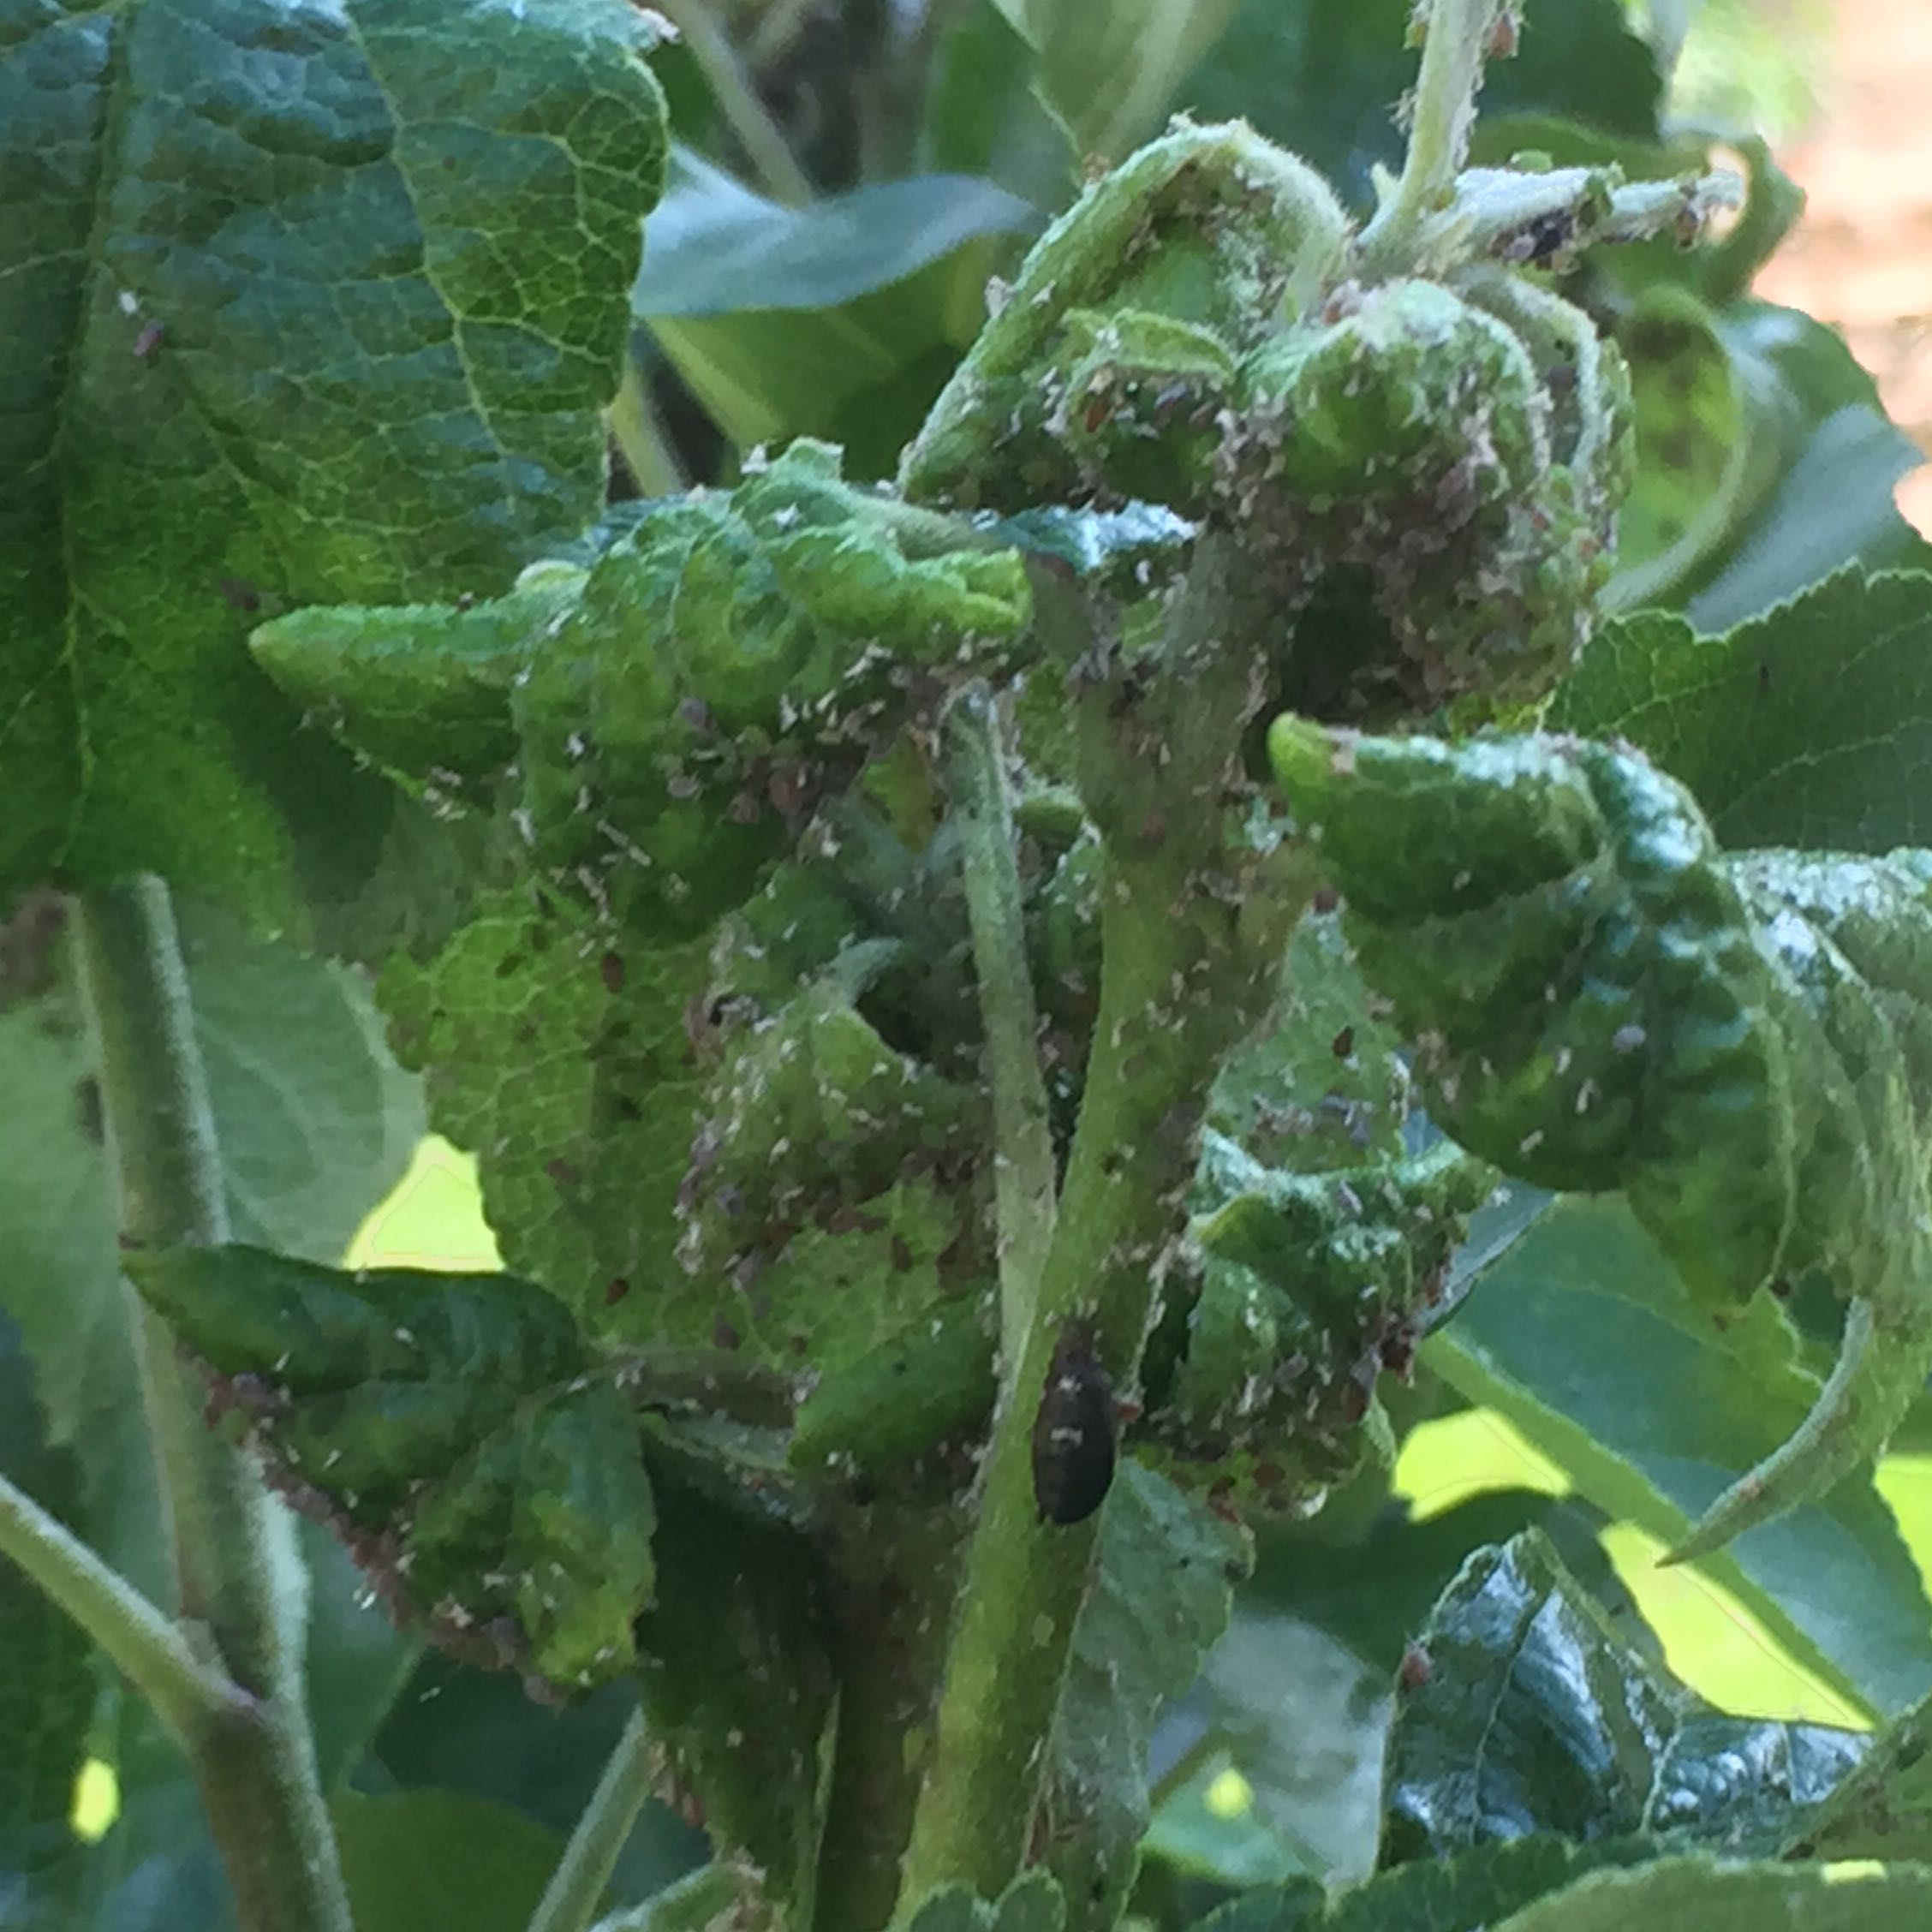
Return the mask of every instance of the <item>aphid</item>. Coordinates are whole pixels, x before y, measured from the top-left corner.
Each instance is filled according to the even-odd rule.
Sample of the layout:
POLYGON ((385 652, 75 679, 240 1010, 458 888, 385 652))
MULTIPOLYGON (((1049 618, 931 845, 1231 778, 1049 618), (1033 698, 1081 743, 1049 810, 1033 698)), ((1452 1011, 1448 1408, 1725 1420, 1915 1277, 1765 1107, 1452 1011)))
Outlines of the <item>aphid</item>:
POLYGON ((1046 1380, 1031 1440, 1034 1483, 1041 1519, 1063 1525, 1076 1524, 1097 1511, 1111 1485, 1116 1460, 1116 1422, 1110 1377, 1093 1351, 1091 1329, 1084 1322, 1069 1321, 1061 1331, 1046 1380))

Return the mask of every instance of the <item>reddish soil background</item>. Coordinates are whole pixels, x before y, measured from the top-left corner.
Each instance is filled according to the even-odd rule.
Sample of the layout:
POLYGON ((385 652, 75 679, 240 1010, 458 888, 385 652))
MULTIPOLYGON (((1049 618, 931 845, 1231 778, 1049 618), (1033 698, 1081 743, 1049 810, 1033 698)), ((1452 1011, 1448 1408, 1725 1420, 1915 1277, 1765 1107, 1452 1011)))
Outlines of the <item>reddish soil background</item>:
MULTIPOLYGON (((1932 458, 1932 0, 1837 0, 1828 69, 1816 82, 1820 111, 1811 126, 1780 152, 1780 161, 1808 193, 1807 208, 1799 225, 1758 278, 1756 291, 1768 299, 1798 307, 1840 326, 1857 359, 1875 377, 1891 414, 1932 458)), ((1921 468, 1900 481, 1900 508, 1919 529, 1932 536, 1932 468, 1921 468)))

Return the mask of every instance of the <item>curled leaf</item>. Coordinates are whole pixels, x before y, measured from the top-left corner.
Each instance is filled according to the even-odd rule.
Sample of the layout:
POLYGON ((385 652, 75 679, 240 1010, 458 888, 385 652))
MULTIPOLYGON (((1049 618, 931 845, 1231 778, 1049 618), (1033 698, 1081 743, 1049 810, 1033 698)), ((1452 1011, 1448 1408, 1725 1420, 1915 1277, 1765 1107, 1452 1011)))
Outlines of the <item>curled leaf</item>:
POLYGON ((1524 736, 1470 742, 1361 737, 1282 718, 1269 736, 1276 772, 1351 904, 1350 927, 1366 970, 1417 1036, 1432 1112, 1468 1147, 1540 1186, 1621 1190, 1691 1291, 1720 1305, 1820 1269, 1849 1306, 1840 1363, 1793 1440, 1721 1496, 1674 1554, 1694 1555, 1828 1488, 1881 1450, 1932 1365, 1932 1210, 1926 1196, 1932 1068, 1925 1043, 1932 976, 1932 856, 1722 855, 1690 795, 1632 752, 1582 741, 1524 736))
POLYGON ((653 1500, 629 1406, 610 1374, 589 1360, 569 1311, 540 1289, 505 1276, 331 1269, 240 1246, 128 1255, 126 1271, 207 1372, 216 1408, 240 1414, 271 1479, 295 1504, 335 1527, 393 1609, 426 1620, 438 1642, 475 1662, 519 1668, 534 1683, 573 1691, 624 1674, 635 1662, 631 1623, 653 1593, 653 1500))

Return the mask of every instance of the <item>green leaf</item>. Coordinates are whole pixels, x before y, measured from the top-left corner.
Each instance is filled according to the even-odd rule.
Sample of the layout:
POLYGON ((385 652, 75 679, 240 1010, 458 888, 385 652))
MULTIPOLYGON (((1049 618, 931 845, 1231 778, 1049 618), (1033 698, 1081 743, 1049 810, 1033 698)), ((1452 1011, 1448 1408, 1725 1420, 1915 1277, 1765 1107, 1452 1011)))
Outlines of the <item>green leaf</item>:
POLYGON ((1923 461, 1923 453, 1887 415, 1870 377, 1860 367, 1837 332, 1799 312, 1754 302, 1728 304, 1720 320, 1722 332, 1740 367, 1774 373, 1783 449, 1779 486, 1700 573, 1685 612, 1700 629, 1719 632, 1764 612, 1853 561, 1874 570, 1894 565, 1923 569, 1932 563, 1932 550, 1899 516, 1893 492, 1899 479, 1923 461))
POLYGON ((647 224, 649 256, 635 289, 635 312, 649 319, 716 316, 748 309, 782 311, 832 309, 909 277, 970 241, 987 236, 1029 234, 1040 223, 1030 205, 987 180, 967 175, 930 175, 863 187, 795 209, 762 198, 689 153, 679 157, 680 176, 647 224))
POLYGON ((477 915, 427 964, 397 958, 379 986, 402 1058, 424 1069, 435 1124, 457 1144, 480 1149, 485 1204, 508 1267, 546 1284, 590 1327, 635 1340, 712 1341, 715 1297, 675 1268, 677 1194, 689 1159, 701 1094, 683 1017, 708 982, 707 950, 702 944, 658 950, 614 944, 569 916, 548 916, 522 892, 486 898, 477 915))
POLYGON ((1786 1849, 1791 1855, 1825 1862, 1871 1858, 1924 1861, 1932 1847, 1932 1700, 1928 1698, 1901 1715, 1876 1738, 1861 1763, 1845 1778, 1815 1816, 1803 1820, 1786 1849))
POLYGON ((1060 1932, 1066 1923, 1065 1905, 1056 1881, 1046 1871, 1035 1870, 1023 1875, 994 1901, 986 1900, 964 1887, 950 1887, 926 1897, 909 1917, 895 1920, 895 1932, 1060 1932))
MULTIPOLYGON (((560 1834, 568 1834, 581 1817, 636 1704, 635 1685, 610 1684, 563 1708, 537 1704, 516 1681, 503 1673, 479 1672, 433 1650, 424 1653, 403 1694, 394 1702, 374 1742, 367 1780, 371 1788, 434 1788, 467 1794, 510 1808, 560 1834)), ((707 1857, 704 1837, 654 1799, 646 1806, 613 1875, 613 1889, 625 1897, 644 1897, 675 1881, 707 1857)))
POLYGON ((49 874, 92 880, 149 867, 284 920, 294 911, 289 866, 304 836, 371 862, 391 805, 272 692, 242 647, 257 615, 304 602, 497 590, 519 564, 587 527, 603 500, 602 407, 616 388, 641 217, 659 192, 665 147, 661 99, 637 53, 645 29, 621 0, 552 0, 514 9, 476 0, 368 0, 292 16, 269 0, 159 0, 80 11, 12 0, 0 7, 0 203, 23 212, 0 238, 0 338, 10 346, 0 519, 0 749, 8 773, 0 889, 49 874))
MULTIPOLYGON (((1674 1545, 1714 1494, 1798 1425, 1816 1388, 1795 1365, 1740 1358, 1731 1335, 1685 1303, 1665 1257, 1617 1202, 1564 1201, 1482 1274, 1450 1324, 1424 1344, 1422 1359, 1472 1402, 1495 1406, 1608 1515, 1630 1518, 1667 1546, 1674 1545)), ((1859 1705, 1882 1712, 1915 1703, 1932 1685, 1932 1642, 1920 1579, 1888 1512, 1866 1482, 1854 1480, 1702 1560, 1711 1578, 1732 1591, 1799 1661, 1859 1705)))
POLYGON ((1067 129, 1043 103, 1034 84, 1039 57, 994 0, 970 0, 960 18, 945 33, 933 58, 921 121, 919 151, 922 165, 933 170, 970 173, 987 177, 1046 211, 1061 206, 1078 179, 1078 166, 1067 129))
POLYGON ((1310 1172, 1352 1166, 1370 1155, 1394 1156, 1404 1151, 1403 1128, 1410 1110, 1409 1075, 1399 1053, 1401 1037, 1375 1005, 1335 915, 1310 915, 1297 924, 1283 960, 1279 1006, 1263 1033, 1230 1056, 1216 1078, 1208 1122, 1262 1165, 1310 1172))
MULTIPOLYGON (((85 1758, 96 1692, 91 1645, 85 1633, 10 1561, 0 1558, 0 1652, 9 1661, 0 1685, 0 1733, 9 1741, 0 1758, 0 1900, 8 1893, 9 1875, 45 1874, 34 1888, 65 1891, 64 1875, 46 1871, 73 1847, 69 1824, 75 1778, 85 1758)), ((28 1361, 14 1323, 0 1314, 0 1473, 61 1518, 73 1521, 80 1489, 73 1457, 50 1446, 28 1361)))
POLYGON ((647 224, 647 254, 634 294, 635 313, 729 438, 745 448, 803 434, 832 436, 860 445, 856 474, 884 474, 983 319, 982 286, 1007 238, 1032 232, 1040 218, 1029 204, 985 178, 945 174, 866 187, 795 210, 766 200, 695 156, 681 155, 677 182, 647 224), (866 421, 890 401, 891 423, 866 421))
POLYGON ((1774 482, 1780 452, 1776 390, 1766 380, 1752 385, 1753 363, 1732 354, 1705 307, 1687 291, 1664 285, 1646 289, 1619 323, 1615 338, 1631 368, 1637 462, 1632 489, 1618 515, 1617 574, 1606 593, 1607 602, 1619 609, 1667 602, 1673 591, 1716 550, 1728 542, 1774 482))
POLYGON ((635 1660, 631 1621, 652 1591, 652 1496, 638 1452, 636 1423, 617 1384, 590 1361, 566 1309, 541 1291, 508 1277, 445 1275, 401 1270, 343 1273, 239 1246, 130 1255, 124 1263, 138 1287, 208 1371, 218 1404, 242 1416, 274 1481, 349 1541, 379 1589, 455 1650, 574 1690, 623 1673, 635 1660))
POLYGON ((1330 732, 1285 716, 1269 733, 1277 772, 1351 903, 1351 929, 1368 973, 1423 1042, 1431 1107, 1475 1151, 1543 1187, 1621 1190, 1692 1293, 1717 1312, 1816 1269, 1848 1307, 1838 1365, 1804 1423, 1784 1446, 1720 1496, 1673 1555, 1692 1555, 1825 1490, 1879 1452, 1922 1386, 1932 1348, 1924 1122, 1932 1109, 1932 1068, 1918 1017, 1932 988, 1932 856, 1906 850, 1883 860, 1770 851, 1723 856, 1688 793, 1627 749, 1560 737, 1487 738, 1466 747, 1330 732))
POLYGON ((1184 1785, 1165 1798, 1151 1822, 1143 1849, 1184 1872, 1231 1886, 1254 1885, 1311 1873, 1334 1884, 1363 1876, 1373 1867, 1380 1821, 1380 1774, 1388 1716, 1387 1678, 1330 1636, 1256 1601, 1252 1588, 1239 1592, 1231 1627, 1207 1656, 1199 1681, 1163 1720, 1164 1739, 1199 1767, 1184 1785), (1230 1767, 1243 1782, 1249 1803, 1234 1818, 1221 1815, 1216 1787, 1230 1767))
POLYGON ((1163 1702, 1185 1690, 1230 1617, 1232 1583, 1247 1571, 1252 1555, 1246 1537, 1160 1477, 1130 1462, 1123 1464, 1102 1521, 1095 1583, 1075 1629, 1070 1667, 1054 1727, 1045 1813, 1052 1831, 1046 1859, 1067 1894, 1069 1932, 1103 1932, 1115 1924, 1132 1886, 1148 1813, 1147 1762, 1154 1720, 1163 1702))
POLYGON ((1239 0, 999 0, 1002 11, 1039 55, 1038 84, 1045 101, 1065 125, 1077 152, 1116 161, 1156 130, 1180 80, 1215 44, 1235 11, 1239 0))
POLYGON ((1384 1863, 1393 1864, 1545 1832, 1585 1841, 1631 1838, 1695 1844, 1730 1853, 1765 1855, 1782 1847, 1805 1811, 1819 1804, 1865 1751, 1867 1740, 1857 1732, 1725 1716, 1655 1672, 1624 1642, 1534 1530, 1472 1557, 1438 1604, 1419 1642, 1426 1668, 1401 1680, 1385 1772, 1384 1863))
MULTIPOLYGON (((1245 0, 1205 63, 1181 85, 1177 102, 1206 119, 1243 117, 1326 174, 1358 207, 1371 202, 1370 169, 1376 164, 1398 169, 1404 154, 1393 109, 1416 78, 1416 56, 1404 49, 1409 0, 1245 0)), ((1538 112, 1568 116, 1617 135, 1655 139, 1662 88, 1650 51, 1631 32, 1619 0, 1575 0, 1572 4, 1527 9, 1515 57, 1490 64, 1482 101, 1484 116, 1538 112)))
MULTIPOLYGON (((224 1150, 230 1220, 241 1235, 321 1261, 334 1260, 406 1167, 423 1127, 420 1091, 388 1054, 367 987, 358 975, 280 944, 248 939, 218 910, 182 907, 183 945, 218 1135, 224 1150)), ((0 1304, 17 1320, 37 1363, 52 1440, 74 1446, 82 1463, 87 1540, 152 1594, 165 1594, 168 1581, 115 1240, 113 1213, 87 1044, 71 1003, 58 993, 0 1012, 0 1072, 16 1103, 0 1130, 0 1222, 9 1230, 14 1262, 0 1279, 0 1304)))
POLYGON ((1643 1863, 1651 1854, 1648 1846, 1627 1840, 1579 1845, 1544 1834, 1508 1842, 1484 1843, 1440 1858, 1405 1865, 1331 1895, 1302 1883, 1242 1899, 1208 1916, 1192 1932, 1488 1932, 1504 1916, 1595 1869, 1643 1863))
POLYGON ((1690 789, 1726 845, 1784 845, 1876 852, 1932 838, 1923 804, 1925 771, 1932 767, 1932 575, 1889 573, 1871 578, 1847 569, 1793 600, 1720 636, 1698 636, 1683 619, 1646 612, 1602 628, 1551 705, 1550 729, 1627 738, 1690 789))
POLYGON ((1932 1869, 1909 1865, 1848 1875, 1782 1864, 1727 1867, 1703 1859, 1671 1859, 1628 1872, 1599 1872, 1551 1894, 1497 1924, 1493 1932, 1626 1932, 1634 1924, 1652 1932, 1914 1932, 1932 1909, 1932 1869))
POLYGON ((331 1812, 357 1932, 522 1932, 564 1849, 559 1836, 504 1808, 448 1792, 420 1791, 372 1796, 345 1792, 332 1803, 331 1812))
POLYGON ((764 1869, 768 1895, 789 1904, 797 1923, 808 1924, 825 1804, 824 1753, 834 1685, 826 1646, 824 1588, 810 1545, 802 1535, 706 1476, 668 1444, 653 1438, 652 1474, 659 1498, 657 1598, 638 1621, 639 1678, 649 1732, 665 1746, 683 1786, 698 1795, 713 1841, 743 1851, 764 1869))

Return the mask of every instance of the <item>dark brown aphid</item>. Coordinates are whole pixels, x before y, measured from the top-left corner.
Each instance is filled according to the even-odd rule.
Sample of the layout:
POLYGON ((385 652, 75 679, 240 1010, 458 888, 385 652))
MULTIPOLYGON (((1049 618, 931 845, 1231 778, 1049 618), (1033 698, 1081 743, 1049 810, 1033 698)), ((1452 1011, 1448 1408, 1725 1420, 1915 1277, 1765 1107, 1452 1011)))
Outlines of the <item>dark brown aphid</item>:
POLYGON ((1116 1422, 1111 1380, 1093 1351, 1091 1332, 1084 1323, 1070 1322, 1063 1327, 1046 1381, 1031 1440, 1034 1484, 1041 1519, 1063 1525, 1078 1524, 1097 1511, 1111 1486, 1116 1459, 1116 1422))

